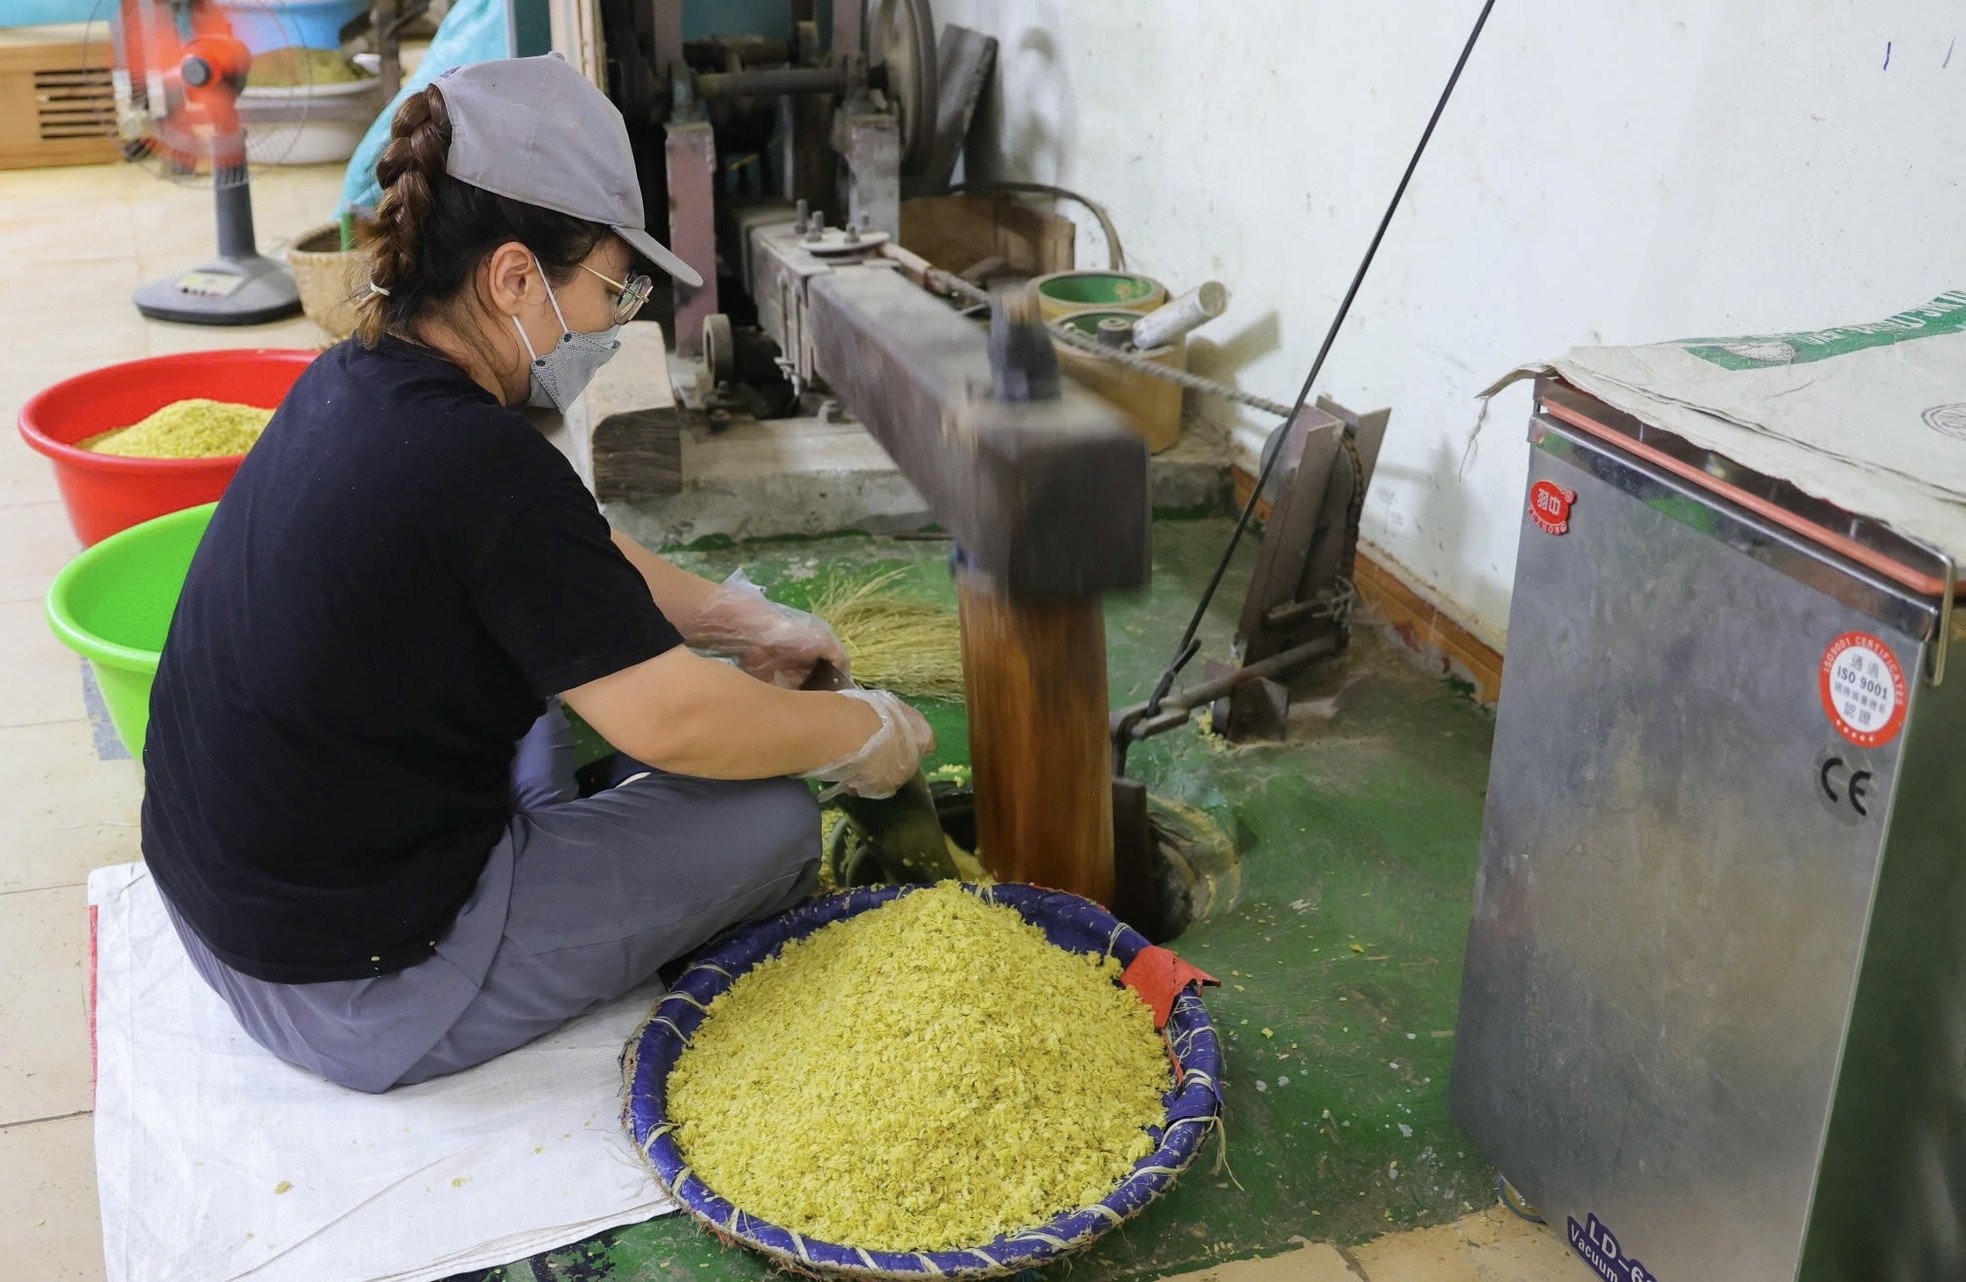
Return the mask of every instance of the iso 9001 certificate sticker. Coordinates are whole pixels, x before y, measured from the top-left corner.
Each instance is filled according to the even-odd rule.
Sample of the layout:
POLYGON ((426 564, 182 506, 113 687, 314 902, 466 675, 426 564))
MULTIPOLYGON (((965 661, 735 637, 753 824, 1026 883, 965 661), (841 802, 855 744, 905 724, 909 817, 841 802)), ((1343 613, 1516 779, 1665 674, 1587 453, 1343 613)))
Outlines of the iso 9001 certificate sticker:
POLYGON ((1837 731, 1859 747, 1874 748, 1892 741, 1903 727, 1908 705, 1908 688, 1903 669, 1887 644, 1877 636, 1853 630, 1838 637, 1828 646, 1821 663, 1819 686, 1823 705, 1837 731))

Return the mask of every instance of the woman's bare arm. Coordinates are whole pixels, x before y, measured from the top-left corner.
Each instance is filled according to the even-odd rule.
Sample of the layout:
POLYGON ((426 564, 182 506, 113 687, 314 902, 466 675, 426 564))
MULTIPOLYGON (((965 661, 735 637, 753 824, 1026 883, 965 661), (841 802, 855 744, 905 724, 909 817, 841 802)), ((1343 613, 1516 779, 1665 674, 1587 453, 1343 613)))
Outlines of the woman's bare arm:
POLYGON ((848 757, 881 728, 881 717, 865 703, 833 692, 788 690, 764 683, 727 664, 678 647, 659 656, 564 693, 565 703, 611 744, 634 759, 671 772, 710 778, 751 779, 806 774, 848 757))

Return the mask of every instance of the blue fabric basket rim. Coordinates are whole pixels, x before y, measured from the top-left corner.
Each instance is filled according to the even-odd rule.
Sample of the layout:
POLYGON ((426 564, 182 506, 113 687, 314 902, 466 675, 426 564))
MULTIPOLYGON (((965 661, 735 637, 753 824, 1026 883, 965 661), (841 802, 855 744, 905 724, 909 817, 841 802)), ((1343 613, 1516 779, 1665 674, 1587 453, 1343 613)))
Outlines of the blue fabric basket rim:
MULTIPOLYGON (((869 910, 923 887, 886 885, 818 897, 718 941, 701 953, 655 1006, 624 1051, 625 1124, 654 1176, 688 1214, 721 1237, 744 1244, 791 1270, 812 1275, 905 1279, 994 1277, 1043 1266, 1085 1249, 1109 1230, 1144 1211, 1191 1165, 1221 1114, 1221 1047, 1204 1004, 1193 987, 1180 993, 1163 1035, 1180 1066, 1179 1079, 1170 1090, 1158 1145, 1102 1202, 1063 1213, 1051 1221, 974 1248, 914 1253, 874 1251, 808 1238, 737 1208, 709 1188, 685 1163, 665 1114, 667 1074, 706 1015, 709 1002, 753 966, 823 926, 869 910)), ((1057 944, 1080 952, 1102 949, 1125 965, 1150 944, 1144 937, 1083 897, 1027 885, 963 886, 969 893, 1016 910, 1057 944)))

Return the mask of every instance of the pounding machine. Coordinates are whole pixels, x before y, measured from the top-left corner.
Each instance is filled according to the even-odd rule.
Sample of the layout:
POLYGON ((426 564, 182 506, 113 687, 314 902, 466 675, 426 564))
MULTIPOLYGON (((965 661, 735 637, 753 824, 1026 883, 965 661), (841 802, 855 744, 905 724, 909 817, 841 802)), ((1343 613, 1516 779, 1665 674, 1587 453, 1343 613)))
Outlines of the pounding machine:
POLYGON ((796 380, 825 386, 882 444, 955 540, 980 851, 994 876, 1069 889, 1111 905, 1138 923, 1159 919, 1144 787, 1124 776, 1127 745, 1185 722, 1191 711, 1220 701, 1218 724, 1238 735, 1281 735, 1288 698, 1283 679, 1344 646, 1359 511, 1388 418, 1384 412, 1359 417, 1327 402, 1303 411, 1277 439, 1283 466, 1238 639, 1239 664, 1186 691, 1159 690, 1150 702, 1108 717, 1102 595, 1145 587, 1150 577, 1150 481, 1146 443, 1115 408, 1060 376, 1054 340, 1025 288, 1010 286, 993 298, 986 327, 951 304, 975 301, 978 292, 881 235, 831 233, 803 210, 758 206, 743 216, 740 275, 796 380))
MULTIPOLYGON (((954 540, 974 768, 978 846, 995 877, 1065 888, 1114 906, 1146 929, 1159 917, 1145 788, 1124 776, 1126 746, 1220 700, 1218 725, 1237 735, 1280 734, 1289 673, 1344 646, 1358 514, 1387 419, 1384 412, 1359 418, 1326 403, 1299 413, 1176 371, 1174 379, 1284 416, 1274 510, 1238 639, 1239 664, 1184 692, 1164 684, 1146 704, 1109 718, 1102 596, 1145 587, 1151 573, 1148 449, 1120 411, 1060 375, 1055 340, 1022 287, 989 296, 974 281, 940 270, 900 245, 902 197, 945 191, 995 54, 995 41, 954 25, 936 33, 926 0, 835 3, 829 30, 795 4, 792 41, 737 36, 685 43, 680 0, 604 3, 611 90, 634 131, 660 128, 665 191, 648 206, 670 209, 671 248, 705 269, 702 290, 678 289, 673 330, 678 354, 702 359, 708 386, 741 382, 750 368, 792 390, 779 404, 810 405, 816 388, 876 437, 954 540)), ((1098 359, 1148 363, 1109 348, 1098 359)))

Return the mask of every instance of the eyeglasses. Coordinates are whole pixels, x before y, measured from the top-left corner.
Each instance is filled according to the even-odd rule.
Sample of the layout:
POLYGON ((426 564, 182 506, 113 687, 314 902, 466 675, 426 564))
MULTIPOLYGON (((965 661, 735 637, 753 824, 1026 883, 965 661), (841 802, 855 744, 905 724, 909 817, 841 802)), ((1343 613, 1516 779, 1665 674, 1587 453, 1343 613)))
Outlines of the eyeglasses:
POLYGON ((637 273, 629 273, 625 282, 618 282, 582 263, 581 268, 600 280, 615 292, 613 303, 613 320, 616 325, 626 324, 636 315, 646 303, 652 291, 653 283, 651 277, 637 273))

